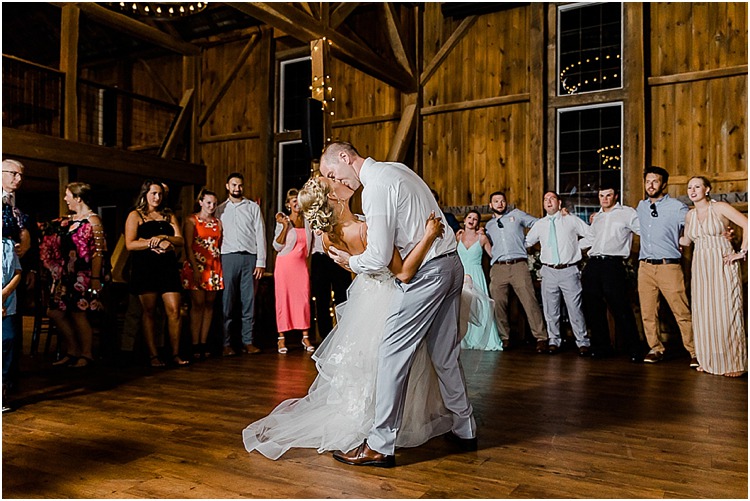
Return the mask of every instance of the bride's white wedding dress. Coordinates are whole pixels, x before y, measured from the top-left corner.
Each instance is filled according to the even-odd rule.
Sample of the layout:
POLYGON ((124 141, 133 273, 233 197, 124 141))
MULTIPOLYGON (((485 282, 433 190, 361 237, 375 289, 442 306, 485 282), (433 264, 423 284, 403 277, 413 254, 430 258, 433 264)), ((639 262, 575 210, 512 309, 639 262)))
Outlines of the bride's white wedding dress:
MULTIPOLYGON (((338 324, 325 339, 313 355, 319 373, 305 397, 286 400, 280 404, 267 416, 249 425, 243 432, 244 445, 248 452, 256 450, 271 459, 277 459, 292 447, 315 448, 319 453, 336 450, 349 451, 363 442, 372 426, 375 407, 375 387, 378 362, 378 352, 391 299, 396 289, 392 275, 384 273, 378 276, 358 275, 348 290, 348 300, 337 307, 338 324)), ((418 349, 409 376, 402 427, 398 434, 396 447, 414 447, 451 430, 453 417, 443 404, 435 372, 423 341, 418 349)), ((468 282, 462 295, 462 324, 467 321, 480 322, 472 306, 476 292, 468 282)))

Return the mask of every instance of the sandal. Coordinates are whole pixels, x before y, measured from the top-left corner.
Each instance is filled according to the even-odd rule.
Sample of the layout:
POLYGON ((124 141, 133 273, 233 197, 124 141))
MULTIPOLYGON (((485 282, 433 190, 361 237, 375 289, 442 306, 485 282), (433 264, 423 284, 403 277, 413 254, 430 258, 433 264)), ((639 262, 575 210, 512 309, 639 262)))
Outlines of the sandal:
POLYGON ((276 339, 278 339, 277 343, 278 347, 278 353, 281 354, 287 354, 288 350, 286 346, 285 345, 285 336, 281 336, 276 339))
POLYGON ((315 351, 315 347, 310 343, 308 335, 304 335, 301 342, 306 352, 311 353, 315 351))
POLYGON ((93 363, 93 359, 89 358, 90 357, 80 356, 75 362, 70 364, 69 366, 73 368, 83 368, 88 366, 92 364, 93 363))
POLYGON ((178 354, 174 354, 176 355, 173 355, 172 360, 176 366, 186 366, 190 365, 190 362, 186 360, 182 360, 178 354))
POLYGON ((74 357, 70 355, 66 355, 59 360, 52 363, 51 365, 56 367, 69 365, 70 364, 74 364, 76 361, 76 357, 74 357))
POLYGON ((161 368, 165 367, 165 363, 160 360, 158 355, 155 355, 150 357, 150 366, 153 368, 161 368))

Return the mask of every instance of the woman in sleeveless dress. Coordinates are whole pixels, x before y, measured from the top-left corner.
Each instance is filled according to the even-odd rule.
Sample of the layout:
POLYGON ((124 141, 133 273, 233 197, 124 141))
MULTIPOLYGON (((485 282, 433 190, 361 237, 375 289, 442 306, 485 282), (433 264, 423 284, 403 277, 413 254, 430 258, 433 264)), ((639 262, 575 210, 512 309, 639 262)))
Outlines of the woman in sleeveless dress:
POLYGON ((191 303, 190 322, 193 350, 193 360, 199 360, 208 357, 207 341, 213 314, 214 302, 218 291, 223 290, 223 275, 221 263, 221 255, 222 225, 220 220, 214 216, 219 198, 215 193, 204 188, 200 192, 198 198, 199 211, 186 219, 184 237, 186 242, 185 249, 186 258, 183 265, 181 278, 183 288, 190 291, 191 303))
POLYGON ((127 217, 125 227, 125 238, 126 248, 130 251, 131 267, 130 287, 133 294, 138 295, 143 309, 142 324, 145 339, 149 352, 151 367, 165 367, 164 362, 159 359, 154 337, 154 312, 158 299, 162 299, 168 322, 168 328, 172 351, 171 361, 176 365, 183 366, 190 363, 181 359, 179 353, 179 343, 181 328, 180 306, 182 289, 176 251, 176 247, 183 247, 184 241, 180 229, 171 211, 165 207, 163 184, 153 180, 146 180, 142 185, 136 204, 136 208, 127 217))
POLYGON ((312 234, 299 208, 297 199, 298 189, 291 189, 287 192, 285 206, 290 213, 289 217, 281 212, 276 214, 276 225, 273 246, 277 253, 274 276, 277 330, 278 334, 277 345, 278 354, 286 354, 288 350, 285 344, 285 333, 294 330, 302 330, 302 345, 307 352, 312 353, 315 349, 309 340, 311 291, 309 275, 309 257, 311 253, 312 234))
MULTIPOLYGON (((348 300, 337 307, 338 323, 313 355, 319 373, 305 397, 283 401, 267 416, 253 423, 243 431, 243 441, 248 452, 256 450, 271 459, 277 459, 291 447, 314 448, 318 451, 349 450, 362 442, 371 427, 374 416, 375 387, 379 345, 383 335, 388 305, 396 290, 394 275, 406 283, 413 277, 433 242, 443 231, 442 223, 432 215, 427 222, 425 236, 403 261, 395 251, 389 269, 375 275, 359 274, 348 289, 348 300)), ((322 231, 326 248, 332 245, 354 254, 363 252, 366 245, 366 226, 350 212, 348 205, 352 192, 346 185, 319 176, 308 181, 299 194, 300 205, 313 230, 322 231)), ((403 424, 398 436, 398 447, 414 447, 451 430, 453 416, 444 408, 435 373, 426 348, 423 344, 418 350, 409 378, 403 424)))
POLYGON ((72 212, 70 216, 54 220, 41 228, 43 236, 40 245, 40 259, 45 269, 50 272, 52 279, 48 317, 54 321, 65 339, 67 354, 52 365, 60 366, 85 367, 93 361, 92 347, 93 341, 93 331, 86 315, 88 311, 97 311, 103 309, 98 295, 102 291, 105 242, 101 219, 91 208, 91 186, 85 183, 74 182, 67 185, 64 199, 72 212))
POLYGON ((709 180, 701 176, 695 176, 688 181, 688 196, 695 205, 686 216, 684 236, 680 240, 680 245, 687 246, 694 242, 691 289, 692 301, 692 317, 696 354, 699 364, 697 371, 737 378, 747 371, 747 346, 743 320, 742 290, 737 260, 745 258, 748 252, 747 218, 727 203, 713 201, 708 197, 711 187, 709 180), (730 243, 723 234, 728 220, 742 228, 741 252, 734 252, 730 243))
POLYGON ((469 325, 468 330, 461 342, 462 349, 471 349, 493 351, 502 351, 502 345, 494 315, 494 302, 488 295, 487 283, 482 265, 482 258, 485 251, 491 254, 491 245, 483 230, 479 228, 480 216, 478 211, 472 210, 467 213, 464 219, 464 228, 457 232, 456 237, 458 242, 457 249, 466 274, 470 277, 474 287, 486 297, 479 303, 480 309, 480 325, 469 325))

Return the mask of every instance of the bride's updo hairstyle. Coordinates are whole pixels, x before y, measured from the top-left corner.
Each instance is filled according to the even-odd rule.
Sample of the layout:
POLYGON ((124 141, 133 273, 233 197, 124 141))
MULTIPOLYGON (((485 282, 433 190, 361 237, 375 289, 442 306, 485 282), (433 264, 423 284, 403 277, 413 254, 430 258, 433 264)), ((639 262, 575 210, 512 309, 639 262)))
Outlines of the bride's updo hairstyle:
POLYGON ((299 206, 303 213, 304 217, 310 225, 311 229, 326 232, 331 232, 335 223, 336 223, 333 208, 330 204, 328 196, 330 192, 330 186, 322 177, 313 177, 307 181, 298 194, 297 198, 299 206))

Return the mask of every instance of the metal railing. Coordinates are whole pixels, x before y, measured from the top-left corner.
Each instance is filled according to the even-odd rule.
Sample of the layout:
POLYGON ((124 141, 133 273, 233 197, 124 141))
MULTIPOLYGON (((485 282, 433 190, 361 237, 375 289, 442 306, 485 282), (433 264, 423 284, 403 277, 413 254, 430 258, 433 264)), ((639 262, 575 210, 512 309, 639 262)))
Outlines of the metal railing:
MULTIPOLYGON (((79 79, 77 83, 78 109, 78 141, 93 144, 158 155, 163 148, 181 108, 176 104, 158 100, 113 87, 86 80, 79 79)), ((3 55, 3 126, 63 138, 65 82, 65 73, 11 56, 3 55)))

